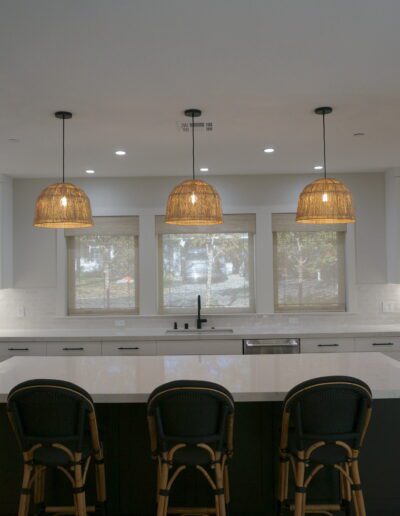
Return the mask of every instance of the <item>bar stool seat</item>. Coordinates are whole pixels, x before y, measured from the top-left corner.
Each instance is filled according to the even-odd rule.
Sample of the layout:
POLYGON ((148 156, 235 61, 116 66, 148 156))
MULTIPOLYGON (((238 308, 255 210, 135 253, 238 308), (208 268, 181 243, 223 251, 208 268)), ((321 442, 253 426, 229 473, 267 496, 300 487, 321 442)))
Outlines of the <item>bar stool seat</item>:
POLYGON ((15 433, 23 455, 24 465, 23 477, 18 516, 28 516, 30 508, 31 496, 33 494, 36 512, 42 514, 46 513, 71 514, 78 516, 87 516, 87 512, 106 513, 106 491, 103 452, 99 437, 96 416, 93 401, 89 394, 77 385, 63 381, 45 379, 28 381, 18 385, 10 391, 7 402, 7 410, 10 422, 15 433), (70 481, 73 506, 50 506, 45 504, 45 475, 48 468, 57 469, 70 481), (91 461, 95 464, 97 500, 96 506, 86 506, 85 485, 91 461))
POLYGON ((359 455, 372 413, 372 395, 368 385, 356 378, 341 376, 329 376, 309 380, 294 387, 285 397, 283 410, 280 449, 280 464, 278 502, 280 514, 286 514, 288 510, 293 510, 296 516, 303 516, 307 513, 331 514, 335 512, 344 511, 347 516, 351 515, 351 502, 356 516, 366 516, 365 507, 358 464, 359 455), (310 485, 322 470, 330 467, 338 473, 340 482, 339 503, 313 504, 306 504, 307 491, 310 485), (290 474, 291 470, 295 486, 294 505, 288 501, 290 474))
POLYGON ((165 516, 169 513, 185 515, 215 514, 219 516, 225 516, 229 502, 228 462, 233 452, 233 437, 234 403, 232 395, 224 387, 210 382, 182 380, 164 384, 153 391, 148 400, 147 411, 152 453, 153 458, 157 460, 157 516, 165 516), (206 480, 214 495, 215 507, 169 507, 169 496, 176 480, 188 467, 194 467, 206 480))

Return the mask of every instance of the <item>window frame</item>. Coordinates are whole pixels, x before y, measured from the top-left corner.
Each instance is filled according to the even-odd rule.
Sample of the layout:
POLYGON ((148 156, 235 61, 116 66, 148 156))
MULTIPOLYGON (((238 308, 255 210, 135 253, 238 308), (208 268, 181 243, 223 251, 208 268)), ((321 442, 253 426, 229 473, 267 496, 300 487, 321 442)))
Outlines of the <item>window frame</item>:
MULTIPOLYGON (((155 229, 155 217, 164 213, 165 206, 161 205, 150 208, 144 208, 132 207, 127 201, 119 206, 111 206, 104 201, 92 204, 93 216, 139 216, 139 281, 140 301, 139 314, 131 314, 122 316, 108 315, 91 315, 86 317, 92 320, 97 317, 103 320, 110 319, 133 319, 144 316, 152 317, 160 315, 158 309, 158 287, 157 260, 158 253, 155 229)), ((273 280, 273 251, 271 218, 273 213, 279 213, 296 212, 296 204, 256 205, 230 205, 224 202, 224 214, 231 214, 252 213, 256 214, 256 224, 257 232, 254 236, 255 249, 254 254, 254 269, 255 313, 266 315, 289 316, 289 322, 297 323, 296 313, 286 313, 274 312, 273 280)), ((64 230, 57 229, 54 235, 54 244, 56 248, 57 260, 56 283, 55 287, 56 317, 62 319, 84 318, 84 315, 75 316, 67 314, 67 257, 66 240, 64 236, 64 230)), ((357 297, 355 259, 355 225, 349 223, 346 234, 346 300, 347 312, 340 312, 341 315, 357 313, 357 297)), ((301 317, 322 314, 326 316, 339 314, 335 312, 300 312, 301 317)), ((249 317, 249 312, 244 312, 243 317, 249 317)), ((238 312, 232 317, 241 317, 238 312)), ((268 324, 267 318, 262 324, 268 324)), ((220 314, 226 317, 230 314, 220 314)))
POLYGON ((341 315, 357 313, 358 304, 357 299, 356 274, 355 228, 356 224, 347 224, 347 229, 345 233, 344 253, 345 257, 345 311, 330 311, 326 310, 302 311, 275 311, 274 281, 273 238, 272 214, 296 213, 297 206, 292 204, 287 205, 282 205, 268 206, 266 209, 266 216, 268 220, 269 230, 267 240, 267 245, 270 250, 267 261, 266 266, 268 270, 268 283, 270 288, 269 292, 268 301, 269 308, 268 312, 274 315, 289 316, 295 317, 297 315, 305 316, 320 315, 341 315))
MULTIPOLYGON (((71 254, 75 251, 69 246, 68 240, 80 236, 78 235, 68 235, 68 231, 63 231, 63 235, 65 240, 66 252, 66 306, 67 316, 72 317, 82 317, 86 316, 90 317, 97 316, 105 317, 110 316, 121 316, 138 315, 140 312, 140 288, 139 275, 140 265, 139 230, 125 236, 134 236, 134 249, 135 257, 134 268, 135 290, 135 307, 127 309, 122 308, 108 309, 103 308, 93 309, 80 309, 72 308, 71 300, 75 298, 76 286, 76 282, 71 279, 75 277, 74 262, 74 258, 71 258, 71 254)), ((118 219, 135 217, 138 228, 140 228, 140 217, 132 215, 114 215, 112 216, 93 216, 94 219, 98 218, 111 217, 118 219)), ((104 232, 104 236, 113 236, 111 235, 106 235, 104 232)), ((86 233, 82 232, 82 236, 86 233)))
MULTIPOLYGON (((234 231, 230 230, 225 232, 220 230, 214 232, 223 234, 234 233, 248 233, 249 256, 248 260, 249 266, 249 281, 250 303, 248 308, 239 307, 227 308, 223 307, 209 308, 206 307, 202 308, 202 313, 206 315, 232 315, 245 314, 247 315, 256 313, 256 291, 255 287, 256 283, 255 279, 256 271, 256 245, 257 229, 253 232, 249 231, 234 231)), ((166 308, 163 303, 163 243, 162 238, 164 234, 181 234, 176 230, 170 232, 164 231, 159 233, 156 228, 157 252, 157 311, 158 315, 193 315, 193 307, 181 308, 182 309, 170 308, 166 308)), ((255 226, 257 227, 257 215, 254 210, 252 212, 246 211, 247 212, 224 213, 224 216, 233 216, 250 215, 254 216, 255 226)), ((183 228, 182 234, 213 234, 212 230, 206 231, 197 230, 192 233, 187 229, 183 228)))

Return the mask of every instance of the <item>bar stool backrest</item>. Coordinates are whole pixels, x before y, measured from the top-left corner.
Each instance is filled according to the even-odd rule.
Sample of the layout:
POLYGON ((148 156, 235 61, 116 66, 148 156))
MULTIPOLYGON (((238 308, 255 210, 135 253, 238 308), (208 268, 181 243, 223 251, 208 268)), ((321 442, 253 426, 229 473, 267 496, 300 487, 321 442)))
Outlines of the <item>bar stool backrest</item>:
POLYGON ((177 443, 194 444, 199 442, 208 443, 213 443, 220 452, 226 445, 233 426, 227 422, 234 415, 234 403, 233 398, 229 391, 217 384, 203 381, 196 381, 182 380, 167 383, 160 386, 152 392, 148 400, 147 411, 150 427, 152 421, 156 435, 158 451, 166 451, 172 445, 177 443))
POLYGON ((8 395, 7 409, 10 420, 21 446, 22 450, 26 451, 36 444, 44 446, 51 446, 56 443, 66 445, 73 452, 81 452, 85 436, 89 435, 89 428, 88 415, 94 412, 93 400, 87 392, 75 384, 65 381, 46 379, 38 379, 24 382, 13 388, 8 395))
POLYGON ((297 449, 305 449, 313 441, 344 441, 354 449, 358 449, 361 444, 369 422, 372 400, 372 395, 369 386, 357 378, 342 376, 328 376, 313 379, 302 383, 293 388, 287 395, 284 402, 284 414, 290 414, 290 423, 294 430, 297 449))

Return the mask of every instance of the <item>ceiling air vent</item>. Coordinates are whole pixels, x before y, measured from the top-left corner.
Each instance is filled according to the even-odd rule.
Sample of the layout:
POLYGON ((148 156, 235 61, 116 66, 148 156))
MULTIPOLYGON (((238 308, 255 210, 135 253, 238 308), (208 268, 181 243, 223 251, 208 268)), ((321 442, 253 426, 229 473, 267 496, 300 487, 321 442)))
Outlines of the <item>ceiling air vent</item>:
MULTIPOLYGON (((200 131, 206 131, 208 132, 213 130, 213 123, 211 122, 195 122, 194 125, 195 130, 196 128, 196 132, 200 131)), ((189 122, 183 122, 177 121, 176 124, 178 131, 187 132, 191 129, 193 123, 189 122)))

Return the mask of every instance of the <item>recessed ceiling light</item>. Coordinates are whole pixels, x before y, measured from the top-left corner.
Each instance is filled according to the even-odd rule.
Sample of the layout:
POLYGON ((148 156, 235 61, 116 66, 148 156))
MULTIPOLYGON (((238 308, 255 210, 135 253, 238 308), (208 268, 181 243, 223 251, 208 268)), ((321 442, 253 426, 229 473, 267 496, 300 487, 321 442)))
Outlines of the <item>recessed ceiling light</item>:
POLYGON ((90 174, 95 174, 95 170, 89 169, 85 171, 87 172, 85 173, 90 174))
POLYGON ((208 172, 209 170, 209 168, 203 167, 199 169, 201 170, 199 171, 204 172, 208 172))
POLYGON ((116 152, 115 150, 115 155, 120 156, 124 156, 126 155, 126 151, 122 150, 117 150, 116 152))
POLYGON ((270 147, 264 149, 264 153, 272 153, 276 150, 274 148, 270 147))
POLYGON ((323 166, 321 165, 316 165, 315 167, 314 165, 314 170, 322 170, 323 168, 323 166))

